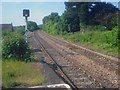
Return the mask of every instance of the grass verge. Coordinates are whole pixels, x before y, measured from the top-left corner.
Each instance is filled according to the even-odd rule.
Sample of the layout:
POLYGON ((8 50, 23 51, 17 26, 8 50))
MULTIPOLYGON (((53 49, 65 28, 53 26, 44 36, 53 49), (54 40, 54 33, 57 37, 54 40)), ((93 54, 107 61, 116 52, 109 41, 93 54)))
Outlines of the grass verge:
POLYGON ((64 39, 74 43, 79 44, 84 47, 89 48, 87 49, 91 49, 95 51, 96 51, 109 55, 113 56, 118 57, 118 52, 119 44, 118 37, 119 35, 117 26, 110 31, 106 30, 101 30, 99 27, 98 30, 94 29, 96 30, 91 30, 90 28, 83 30, 85 29, 81 29, 81 31, 80 32, 70 33, 65 33, 57 35, 58 34, 51 34, 53 35, 61 38, 65 38, 64 39))
POLYGON ((2 65, 2 84, 3 88, 8 88, 17 86, 21 85, 26 86, 31 86, 38 85, 42 84, 45 80, 45 78, 40 71, 41 71, 42 67, 41 68, 40 64, 37 64, 33 62, 32 63, 30 62, 26 62, 28 63, 21 61, 13 60, 9 59, 11 60, 3 60, 2 65))
POLYGON ((67 34, 62 36, 63 38, 67 40, 81 45, 85 47, 93 50, 96 51, 107 54, 109 55, 118 57, 118 48, 117 43, 118 45, 117 38, 117 32, 111 31, 106 31, 102 32, 98 31, 90 31, 88 32, 81 32, 77 33, 79 32, 72 34, 67 34))

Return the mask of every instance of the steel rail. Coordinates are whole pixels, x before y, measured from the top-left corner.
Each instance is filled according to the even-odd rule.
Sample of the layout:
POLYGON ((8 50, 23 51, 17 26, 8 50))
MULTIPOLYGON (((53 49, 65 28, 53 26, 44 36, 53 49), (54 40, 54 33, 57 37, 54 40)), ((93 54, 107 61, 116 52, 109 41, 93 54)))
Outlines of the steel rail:
MULTIPOLYGON (((84 71, 85 70, 86 73, 91 76, 94 78, 92 79, 96 79, 96 81, 100 82, 104 88, 105 87, 109 85, 112 86, 114 86, 115 87, 113 83, 114 82, 110 83, 106 82, 106 85, 105 82, 102 82, 104 81, 100 79, 94 75, 92 75, 92 73, 86 69, 86 71, 85 68, 81 66, 78 67, 81 67, 84 71)), ((65 58, 66 58, 73 61, 74 60, 69 57, 65 56, 65 58)), ((54 41, 53 38, 50 42, 54 41)), ((103 75, 101 78, 104 77, 103 75)), ((105 79, 108 80, 109 82, 109 79, 105 79)), ((48 37, 48 38, 52 39, 49 37, 48 37)), ((58 41, 57 41, 58 43, 60 42, 58 41)), ((55 43, 52 44, 55 45, 55 43)), ((58 51, 58 50, 59 49, 55 50, 58 51)), ((63 54, 62 57, 64 57, 63 54)), ((61 51, 60 49, 59 51, 61 51)), ((78 64, 77 62, 76 64, 78 64)), ((54 49, 55 49, 55 48, 54 47, 54 49)), ((59 54, 60 54, 60 53, 59 52, 59 54)), ((61 52, 61 54, 62 54, 62 53, 61 52)))
MULTIPOLYGON (((117 59, 117 58, 115 58, 113 59, 113 57, 112 58, 110 56, 106 56, 107 55, 99 54, 99 53, 94 52, 95 51, 89 50, 84 48, 84 49, 76 45, 76 46, 74 46, 74 44, 72 44, 66 41, 63 41, 59 39, 52 36, 54 36, 48 35, 49 37, 51 37, 52 40, 55 42, 59 43, 62 42, 63 43, 64 42, 64 43, 70 44, 71 47, 73 47, 73 46, 79 49, 81 49, 84 50, 85 52, 88 52, 89 54, 96 54, 94 56, 96 56, 97 55, 98 57, 101 57, 105 59, 102 63, 101 61, 97 60, 94 59, 93 57, 90 57, 90 59, 94 60, 97 63, 105 67, 105 68, 109 69, 111 71, 111 70, 114 71, 116 74, 120 74, 120 71, 119 68, 115 68, 112 65, 108 65, 105 62, 107 62, 108 61, 109 63, 108 64, 110 64, 110 63, 115 63, 118 66, 120 65, 120 62, 119 61, 115 61, 115 59, 117 59), (104 61, 107 60, 107 61, 104 61), (59 42, 59 41, 61 41, 59 42), (110 59, 111 58, 111 59, 110 59), (104 63, 103 63, 104 62, 104 63)), ((45 33, 46 34, 46 33, 45 33)), ((73 50, 74 51, 74 50, 73 50)), ((87 55, 86 55, 87 56, 87 55)), ((93 55, 92 55, 93 56, 93 55)))
POLYGON ((39 43, 39 44, 41 47, 43 51, 48 57, 51 61, 53 61, 55 65, 56 65, 58 69, 56 70, 59 70, 62 74, 62 76, 61 77, 65 79, 66 82, 67 80, 67 84, 69 84, 72 89, 77 90, 79 89, 77 87, 72 81, 65 73, 62 69, 52 57, 46 50, 45 48, 36 35, 34 31, 34 35, 37 40, 39 43))

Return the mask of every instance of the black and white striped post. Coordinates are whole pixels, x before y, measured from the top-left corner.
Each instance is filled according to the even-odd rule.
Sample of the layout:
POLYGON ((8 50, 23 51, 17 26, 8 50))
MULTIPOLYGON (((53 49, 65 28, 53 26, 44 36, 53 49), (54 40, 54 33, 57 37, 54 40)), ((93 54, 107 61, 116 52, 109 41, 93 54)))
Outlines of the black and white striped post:
POLYGON ((28 20, 29 15, 30 17, 30 11, 28 9, 24 9, 23 11, 23 15, 25 18, 26 25, 25 26, 25 36, 26 42, 28 42, 27 37, 28 37, 28 33, 29 31, 27 26, 28 20))

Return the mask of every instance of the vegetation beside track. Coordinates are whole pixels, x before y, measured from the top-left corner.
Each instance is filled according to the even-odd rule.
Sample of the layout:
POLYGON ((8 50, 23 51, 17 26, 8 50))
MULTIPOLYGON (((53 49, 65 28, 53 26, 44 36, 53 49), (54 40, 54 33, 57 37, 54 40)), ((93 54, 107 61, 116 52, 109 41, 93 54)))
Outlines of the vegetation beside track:
POLYGON ((7 88, 19 86, 31 86, 38 85, 42 84, 45 80, 45 78, 43 74, 42 73, 42 66, 36 62, 34 62, 33 53, 29 45, 29 43, 26 43, 24 36, 24 27, 17 27, 15 32, 10 31, 12 32, 7 31, 2 33, 2 51, 2 86, 3 88, 7 88))
POLYGON ((82 31, 81 29, 81 32, 72 33, 68 33, 62 36, 66 39, 66 40, 74 42, 82 45, 83 43, 83 47, 85 44, 85 47, 89 48, 96 51, 103 52, 103 53, 118 57, 118 46, 119 48, 118 43, 118 37, 117 39, 118 35, 118 30, 116 26, 115 28, 114 28, 110 31, 103 31, 97 30, 99 31, 94 30, 93 32, 93 30, 89 31, 84 31, 84 30, 82 31))
POLYGON ((42 70, 42 66, 41 68, 40 64, 35 65, 37 64, 33 62, 26 62, 28 63, 21 61, 19 61, 15 59, 7 59, 3 61, 2 66, 3 64, 2 71, 3 69, 2 74, 3 88, 8 88, 18 86, 30 86, 39 85, 43 83, 45 79, 45 78, 41 72, 40 71, 42 70))
POLYGON ((59 15, 57 12, 53 12, 49 15, 44 17, 43 20, 43 22, 42 29, 47 32, 54 35, 61 36, 67 40, 77 43, 79 43, 83 45, 84 46, 85 44, 88 48, 92 48, 94 50, 103 52, 114 56, 118 56, 118 48, 120 45, 118 45, 120 40, 120 35, 118 32, 118 18, 120 10, 115 6, 110 3, 106 2, 70 2, 70 0, 67 1, 69 2, 65 2, 65 9, 64 13, 60 16, 59 15))
MULTIPOLYGON (((103 31, 99 28, 98 29, 94 27, 88 27, 90 28, 86 28, 81 29, 81 31, 79 32, 71 33, 55 34, 51 34, 53 35, 61 38, 65 38, 64 39, 74 43, 82 45, 82 46, 93 50, 98 51, 102 53, 103 53, 114 56, 118 57, 118 49, 119 47, 118 42, 119 44, 118 40, 119 42, 118 37, 118 29, 119 28, 115 27, 110 31, 107 30, 103 31), (92 30, 90 31, 89 29, 90 29, 92 30)), ((49 33, 48 31, 47 33, 49 33)))

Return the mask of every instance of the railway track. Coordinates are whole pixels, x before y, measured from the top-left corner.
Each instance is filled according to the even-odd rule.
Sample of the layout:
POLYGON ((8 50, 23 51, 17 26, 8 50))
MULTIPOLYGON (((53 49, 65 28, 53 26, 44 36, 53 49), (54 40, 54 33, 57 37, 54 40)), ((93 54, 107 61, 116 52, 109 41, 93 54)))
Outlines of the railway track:
POLYGON ((34 36, 35 36, 34 41, 37 43, 38 43, 40 49, 41 48, 44 53, 44 54, 47 58, 49 58, 50 61, 47 61, 47 63, 51 64, 50 63, 54 65, 54 68, 56 70, 57 74, 59 74, 60 77, 63 79, 64 79, 65 82, 70 85, 71 88, 77 90, 78 89, 76 85, 74 85, 74 84, 71 80, 63 71, 60 66, 57 64, 57 62, 54 60, 54 58, 48 53, 48 51, 45 49, 45 47, 43 46, 43 44, 42 44, 44 42, 44 45, 46 45, 47 48, 52 48, 50 46, 47 46, 47 44, 45 44, 45 42, 42 40, 42 38, 39 37, 39 38, 35 35, 35 33, 34 33, 34 36), (40 40, 39 40, 40 39, 40 40), (59 72, 58 72, 59 71, 59 72))
MULTIPOLYGON (((59 44, 60 45, 64 46, 73 51, 81 54, 86 56, 87 57, 88 57, 93 60, 100 64, 104 65, 104 67, 114 71, 118 74, 120 72, 118 66, 120 65, 120 61, 117 60, 119 59, 111 56, 109 56, 96 52, 92 51, 82 47, 78 46, 74 44, 72 44, 66 41, 59 39, 58 39, 54 37, 49 35, 50 36, 48 37, 52 37, 51 40, 59 44)), ((46 33, 43 33, 47 36, 48 36, 48 34, 46 35, 46 33)))
MULTIPOLYGON (((52 37, 51 39, 49 35, 49 39, 50 39, 52 40, 48 42, 53 42, 54 40, 54 44, 50 44, 52 45, 56 44, 60 46, 58 47, 62 46, 61 50, 62 49, 65 51, 63 52, 62 53, 66 52, 64 53, 68 53, 67 54, 70 55, 69 53, 72 53, 72 55, 74 58, 73 58, 71 59, 75 60, 75 57, 74 57, 75 55, 73 54, 77 54, 77 56, 79 56, 81 54, 89 58, 90 58, 91 61, 89 62, 85 62, 90 65, 85 65, 87 66, 91 66, 92 67, 89 67, 83 67, 85 68, 89 68, 93 67, 91 68, 93 69, 89 70, 91 69, 87 70, 92 72, 92 70, 96 76, 98 75, 98 77, 103 77, 100 79, 104 79, 102 80, 107 82, 109 81, 112 82, 113 86, 117 86, 116 87, 120 85, 118 85, 119 83, 119 72, 120 74, 119 70, 118 65, 119 67, 119 63, 118 59, 113 57, 104 55, 100 56, 99 54, 97 55, 96 56, 96 52, 92 53, 90 52, 92 51, 88 52, 90 51, 85 49, 85 51, 80 49, 82 48, 78 46, 79 48, 76 47, 78 51, 77 51, 72 50, 71 52, 71 47, 68 46, 72 46, 70 45, 72 44, 63 40, 57 39, 51 36, 52 37), (65 47, 68 47, 63 49, 64 45, 66 45, 65 46, 65 47), (92 66, 89 64, 91 62, 92 62, 91 64, 93 64, 92 66), (69 49, 68 50, 68 51, 65 50, 69 49), (93 71, 95 70, 96 70, 98 71, 93 71), (96 64, 95 66, 94 63, 96 64), (95 55, 93 54, 95 53, 95 55), (98 74, 96 74, 97 72, 98 74), (106 81, 107 79, 108 81, 106 81), (86 52, 88 53, 85 53, 86 52), (102 70, 99 70, 100 69, 102 70)), ((78 58, 76 59, 81 58, 83 57, 76 57, 78 58)), ((79 59, 80 63, 79 61, 80 64, 82 61, 79 59)), ((84 62, 88 60, 84 60, 83 63, 84 62)), ((72 45, 73 46, 75 47, 73 44, 72 45)))
MULTIPOLYGON (((75 51, 73 52, 70 51, 71 50, 63 47, 62 46, 64 45, 61 45, 62 43, 56 39, 56 40, 52 38, 53 39, 49 39, 47 38, 46 40, 45 37, 43 37, 39 35, 38 36, 38 32, 35 32, 34 34, 36 41, 38 41, 40 46, 41 46, 46 55, 49 57, 52 62, 53 63, 54 63, 58 70, 59 71, 60 71, 62 77, 68 82, 71 87, 76 89, 81 88, 100 88, 104 87, 109 88, 115 88, 118 86, 114 83, 110 83, 112 82, 103 76, 105 75, 101 76, 101 74, 95 74, 93 75, 94 71, 93 73, 90 69, 90 72, 88 68, 87 70, 85 66, 83 63, 80 63, 81 65, 78 64, 78 62, 73 61, 74 59, 74 57, 68 55, 73 55, 80 56, 75 51), (43 39, 44 38, 45 40, 49 42, 49 44, 44 41, 43 39), (56 44, 59 44, 59 48, 58 50, 58 45, 56 44), (65 51, 66 50, 67 50, 69 51, 65 51), (51 47, 52 46, 54 47, 51 47), (102 78, 104 79, 101 79, 102 78)), ((88 63, 90 62, 86 62, 84 63, 88 63)), ((93 61, 92 63, 94 63, 93 61)), ((114 74, 116 74, 115 72, 114 74)))
MULTIPOLYGON (((70 43, 63 40, 58 39, 54 38, 55 37, 49 36, 47 34, 47 38, 48 36, 50 40, 48 41, 53 43, 50 45, 54 45, 55 48, 55 44, 58 45, 57 48, 59 45, 59 49, 61 46, 61 51, 62 49, 64 50, 64 52, 60 52, 65 54, 66 52, 68 55, 73 54, 70 56, 73 56, 74 58, 71 59, 77 61, 75 59, 74 55, 75 56, 74 54, 78 54, 77 55, 77 58, 81 58, 83 57, 78 57, 81 54, 87 57, 92 61, 88 62, 85 62, 90 65, 85 65, 85 63, 83 63, 87 60, 84 59, 84 61, 82 61, 79 59, 80 62, 79 63, 82 64, 78 66, 84 65, 84 67, 82 68, 90 68, 86 70, 87 71, 94 72, 94 76, 95 74, 98 78, 101 77, 101 80, 105 82, 103 83, 106 83, 106 85, 104 86, 108 85, 107 83, 109 82, 113 83, 108 87, 115 86, 113 87, 118 87, 119 85, 119 76, 120 72, 118 67, 120 62, 119 62, 117 58, 112 57, 104 55, 100 56, 99 53, 97 56, 96 53, 97 52, 91 53, 91 50, 89 53, 89 49, 87 52, 87 50, 83 51, 85 50, 81 50, 81 46, 80 48, 75 47, 75 45, 74 47, 77 48, 77 51, 74 51, 74 48, 72 48, 74 46, 70 43), (63 49, 63 48, 64 47, 68 47, 66 48, 63 49), (68 50, 68 51, 65 50, 69 49, 68 50), (89 64, 90 62, 91 64, 91 65, 89 64), (92 69, 89 69, 91 68, 92 66, 92 69), (53 38, 50 38, 50 37, 52 37, 53 38), (73 46, 71 47, 69 46, 73 46), (71 50, 72 49, 72 52, 71 50)), ((74 62, 74 63, 79 64, 75 62, 74 62)), ((46 38, 46 34, 45 36, 46 38)), ((70 59, 69 57, 68 58, 70 59)))
MULTIPOLYGON (((67 48, 65 48, 63 49, 64 46, 61 44, 60 46, 59 44, 60 42, 61 41, 57 40, 59 42, 55 43, 57 42, 53 42, 53 40, 45 40, 48 41, 53 44, 50 45, 55 45, 53 46, 54 48, 55 46, 56 45, 59 45, 59 46, 60 50, 58 51, 61 51, 62 54, 66 54, 65 58, 66 57, 70 59, 72 60, 70 61, 75 60, 76 65, 79 63, 81 63, 77 66, 80 67, 80 66, 83 67, 84 71, 86 68, 87 73, 89 71, 90 73, 91 71, 93 75, 94 73, 94 77, 96 77, 100 79, 101 81, 105 81, 103 83, 105 87, 118 87, 118 75, 115 70, 114 72, 112 69, 112 71, 108 68, 105 67, 105 65, 103 65, 95 61, 95 63, 93 60, 89 60, 88 62, 88 58, 84 57, 82 57, 78 54, 80 53, 78 53, 71 51, 67 48), (78 58, 80 62, 78 62, 76 64, 76 62, 78 58), (61 46, 63 47, 61 48, 60 49, 61 46), (74 58, 77 57, 76 59, 74 58), (110 84, 111 81, 111 86, 110 84), (70 55, 71 54, 73 55, 70 55), (87 65, 88 64, 90 65, 87 65)), ((49 39, 51 39, 50 36, 49 39)), ((58 46, 57 47, 58 50, 58 46)))

